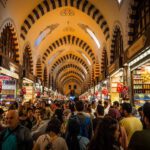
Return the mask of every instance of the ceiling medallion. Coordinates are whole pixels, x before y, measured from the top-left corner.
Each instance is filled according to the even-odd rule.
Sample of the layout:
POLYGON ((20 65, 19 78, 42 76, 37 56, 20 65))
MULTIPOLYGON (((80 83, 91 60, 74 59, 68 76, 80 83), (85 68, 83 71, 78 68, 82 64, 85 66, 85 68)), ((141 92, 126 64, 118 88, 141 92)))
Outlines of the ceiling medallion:
POLYGON ((68 8, 66 8, 64 9, 60 12, 61 17, 62 16, 74 16, 75 14, 75 13, 72 9, 68 8))
POLYGON ((62 30, 65 32, 74 32, 75 30, 75 29, 69 26, 67 27, 66 27, 62 30))

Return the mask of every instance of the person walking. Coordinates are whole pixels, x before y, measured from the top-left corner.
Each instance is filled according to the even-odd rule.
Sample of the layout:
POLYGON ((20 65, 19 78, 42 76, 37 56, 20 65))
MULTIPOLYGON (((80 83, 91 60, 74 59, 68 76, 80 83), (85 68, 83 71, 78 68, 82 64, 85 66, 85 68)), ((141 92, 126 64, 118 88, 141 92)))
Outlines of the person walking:
POLYGON ((33 144, 33 140, 31 135, 29 129, 19 124, 19 118, 18 111, 16 110, 8 110, 7 114, 6 115, 6 124, 7 128, 3 130, 0 134, 0 145, 2 150, 32 150, 33 144))

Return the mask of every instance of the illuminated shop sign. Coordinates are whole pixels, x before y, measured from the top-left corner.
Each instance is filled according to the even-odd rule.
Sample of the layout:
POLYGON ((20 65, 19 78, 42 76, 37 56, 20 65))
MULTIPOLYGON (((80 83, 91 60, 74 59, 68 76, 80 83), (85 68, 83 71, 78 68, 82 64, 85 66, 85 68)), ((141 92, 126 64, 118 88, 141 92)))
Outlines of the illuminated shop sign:
POLYGON ((0 80, 12 80, 12 78, 8 76, 0 76, 0 80))
MULTIPOLYGON (((132 61, 129 63, 129 66, 131 66, 143 59, 149 55, 150 55, 150 48, 148 47, 146 51, 147 52, 145 52, 132 61)), ((143 63, 145 63, 144 61, 143 63)), ((148 61, 148 60, 147 59, 147 61, 148 61)))
POLYGON ((7 75, 14 78, 19 79, 19 75, 6 69, 2 67, 0 67, 0 73, 3 74, 7 75))

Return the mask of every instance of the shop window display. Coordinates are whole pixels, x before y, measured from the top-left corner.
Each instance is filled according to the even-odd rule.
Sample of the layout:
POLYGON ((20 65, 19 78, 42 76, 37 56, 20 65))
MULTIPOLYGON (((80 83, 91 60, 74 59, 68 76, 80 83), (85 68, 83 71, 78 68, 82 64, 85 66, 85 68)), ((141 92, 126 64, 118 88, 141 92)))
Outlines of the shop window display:
POLYGON ((111 90, 110 96, 111 94, 111 102, 116 101, 122 101, 122 92, 121 94, 123 87, 123 70, 119 70, 119 71, 112 75, 111 74, 111 79, 110 84, 111 88, 110 92, 111 90))
POLYGON ((146 102, 144 101, 150 101, 150 62, 148 63, 147 63, 139 67, 134 70, 133 70, 132 74, 133 84, 132 82, 133 86, 131 87, 133 87, 133 91, 134 103, 138 105, 144 105, 142 104, 146 102))

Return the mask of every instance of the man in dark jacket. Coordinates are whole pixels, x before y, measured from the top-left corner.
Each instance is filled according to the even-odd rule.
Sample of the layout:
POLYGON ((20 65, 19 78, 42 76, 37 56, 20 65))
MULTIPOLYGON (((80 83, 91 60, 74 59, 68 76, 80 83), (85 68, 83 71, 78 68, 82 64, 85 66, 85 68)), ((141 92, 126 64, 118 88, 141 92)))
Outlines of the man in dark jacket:
MULTIPOLYGON (((84 108, 84 103, 81 101, 77 101, 75 105, 76 106, 77 114, 70 117, 69 121, 68 122, 68 127, 69 125, 72 120, 72 119, 77 121, 79 123, 80 127, 80 134, 78 135, 88 138, 90 140, 92 136, 93 132, 92 121, 90 117, 83 112, 84 108)), ((68 133, 66 132, 67 137, 69 135, 67 135, 68 133)))
POLYGON ((18 111, 14 110, 9 110, 6 115, 6 122, 7 128, 3 130, 0 134, 0 145, 2 150, 32 150, 33 145, 33 141, 29 130, 25 127, 20 125, 19 122, 19 118, 18 111))

